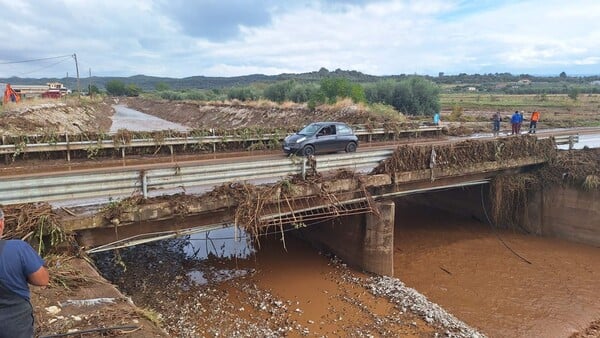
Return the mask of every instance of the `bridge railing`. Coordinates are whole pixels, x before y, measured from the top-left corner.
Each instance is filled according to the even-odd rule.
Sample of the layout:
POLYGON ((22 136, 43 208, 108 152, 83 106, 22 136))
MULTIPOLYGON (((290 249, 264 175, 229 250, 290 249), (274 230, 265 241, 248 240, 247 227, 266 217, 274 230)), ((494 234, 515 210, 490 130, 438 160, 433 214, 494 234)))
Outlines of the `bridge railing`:
MULTIPOLYGON (((290 175, 305 174, 309 166, 305 157, 292 157, 275 160, 253 161, 197 166, 173 166, 154 169, 112 169, 101 172, 76 172, 65 174, 50 174, 19 178, 3 178, 0 182, 0 204, 15 204, 47 201, 74 200, 86 198, 119 198, 136 194, 140 194, 145 197, 189 191, 193 188, 202 186, 206 188, 233 181, 266 180, 275 181, 290 175)), ((318 156, 317 169, 321 172, 340 169, 364 170, 373 168, 383 160, 392 155, 393 149, 354 153, 318 156)), ((571 144, 578 139, 578 135, 566 135, 555 138, 558 144, 571 144)))
MULTIPOLYGON (((111 137, 117 134, 113 133, 106 135, 107 139, 79 141, 69 141, 69 135, 64 135, 66 141, 19 144, 5 144, 9 143, 3 139, 0 149, 0 155, 11 155, 13 156, 26 153, 47 152, 59 152, 82 151, 104 149, 110 149, 121 150, 123 158, 127 149, 164 146, 170 147, 177 146, 206 145, 213 145, 213 152, 216 151, 214 145, 222 143, 256 142, 276 140, 281 142, 284 136, 280 134, 271 133, 258 136, 251 136, 245 137, 229 135, 190 136, 174 137, 169 137, 159 140, 148 138, 131 139, 126 142, 115 142, 111 137)), ((364 126, 354 126, 356 135, 367 139, 367 141, 371 141, 372 137, 377 135, 396 134, 415 134, 431 132, 440 132, 442 128, 438 126, 415 128, 397 131, 381 128, 369 129, 364 126)), ((33 139, 37 135, 33 135, 27 138, 33 139)), ((66 159, 71 160, 68 154, 66 159)))
MULTIPOLYGON (((108 172, 94 173, 81 172, 75 173, 4 179, 0 181, 0 203, 5 205, 46 201, 47 202, 70 199, 97 198, 119 198, 137 194, 145 196, 187 191, 193 187, 203 186, 210 187, 228 182, 267 179, 273 181, 292 175, 307 172, 307 158, 285 158, 280 160, 254 161, 198 166, 178 166, 149 170, 133 169, 112 170, 108 172)), ((391 155, 394 150, 380 150, 360 153, 319 156, 317 165, 320 172, 339 169, 354 169, 374 168, 378 163, 391 155)))
MULTIPOLYGON (((554 137, 555 143, 557 145, 569 145, 569 149, 573 149, 574 145, 574 144, 579 142, 579 136, 580 135, 577 134, 573 135, 559 135, 554 137)), ((541 136, 540 139, 544 139, 541 136)))

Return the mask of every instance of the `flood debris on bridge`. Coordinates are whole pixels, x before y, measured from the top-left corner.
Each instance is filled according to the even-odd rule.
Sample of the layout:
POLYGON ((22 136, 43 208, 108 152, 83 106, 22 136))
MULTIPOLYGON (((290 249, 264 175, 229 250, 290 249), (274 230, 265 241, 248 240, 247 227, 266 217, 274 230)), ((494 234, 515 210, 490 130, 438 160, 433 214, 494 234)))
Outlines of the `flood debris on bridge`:
POLYGON ((372 184, 367 181, 367 175, 347 170, 341 170, 325 175, 315 172, 303 178, 299 175, 293 175, 273 184, 256 185, 245 182, 233 182, 216 186, 211 191, 201 195, 180 194, 167 196, 161 196, 144 199, 138 195, 110 203, 101 212, 102 221, 116 226, 145 216, 139 210, 148 206, 165 205, 172 217, 181 218, 212 210, 225 210, 233 215, 228 222, 246 230, 260 245, 258 240, 261 235, 275 227, 283 231, 283 226, 305 227, 307 222, 320 221, 342 216, 365 213, 377 213, 367 186, 372 184), (346 203, 348 199, 356 199, 355 203, 346 203))
POLYGON ((556 147, 552 139, 540 139, 530 136, 511 137, 488 140, 468 140, 456 143, 437 145, 403 145, 397 148, 390 158, 385 160, 373 169, 372 173, 377 174, 401 172, 436 168, 457 168, 485 162, 499 162, 529 157, 540 157, 550 159, 556 156, 556 147))
POLYGON ((600 190, 600 149, 584 149, 580 150, 561 151, 552 156, 547 164, 534 171, 510 175, 501 175, 494 178, 490 185, 490 197, 491 203, 490 222, 500 227, 521 228, 527 215, 532 193, 537 190, 559 186, 568 186, 587 191, 600 190))

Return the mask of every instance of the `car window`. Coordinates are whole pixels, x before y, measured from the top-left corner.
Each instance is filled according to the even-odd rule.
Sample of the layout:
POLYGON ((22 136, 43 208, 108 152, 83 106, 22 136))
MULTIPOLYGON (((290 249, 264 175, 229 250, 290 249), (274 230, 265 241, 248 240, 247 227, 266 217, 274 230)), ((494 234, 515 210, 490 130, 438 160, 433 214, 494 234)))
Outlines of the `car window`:
POLYGON ((298 134, 307 136, 312 135, 313 135, 319 130, 320 126, 321 125, 313 124, 309 124, 309 125, 305 127, 300 131, 299 130, 298 134))
POLYGON ((345 125, 337 125, 337 133, 341 135, 350 135, 353 133, 351 128, 345 125))

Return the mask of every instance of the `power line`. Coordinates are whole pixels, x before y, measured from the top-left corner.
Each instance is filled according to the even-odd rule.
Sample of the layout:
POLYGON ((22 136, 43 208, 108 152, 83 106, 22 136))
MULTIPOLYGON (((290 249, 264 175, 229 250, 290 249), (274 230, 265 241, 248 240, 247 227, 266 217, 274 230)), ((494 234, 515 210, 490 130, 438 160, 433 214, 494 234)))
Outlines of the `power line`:
POLYGON ((54 66, 64 62, 68 60, 64 59, 62 60, 60 60, 54 63, 50 64, 46 66, 32 71, 21 73, 20 76, 26 75, 40 71, 54 66))
POLYGON ((1 62, 0 61, 0 65, 11 64, 24 63, 41 61, 55 59, 62 58, 73 57, 73 54, 68 54, 70 55, 65 55, 52 57, 42 58, 26 60, 15 61, 1 62))

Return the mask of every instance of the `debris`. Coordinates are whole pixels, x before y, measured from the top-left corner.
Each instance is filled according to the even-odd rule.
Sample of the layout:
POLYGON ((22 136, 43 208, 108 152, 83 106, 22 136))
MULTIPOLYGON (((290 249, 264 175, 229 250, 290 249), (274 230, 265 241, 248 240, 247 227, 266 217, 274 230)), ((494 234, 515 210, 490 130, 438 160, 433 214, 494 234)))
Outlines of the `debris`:
POLYGON ((61 305, 59 306, 63 307, 71 305, 76 306, 93 306, 102 304, 107 303, 113 303, 115 300, 115 298, 94 298, 94 299, 72 300, 68 300, 59 304, 61 305))

